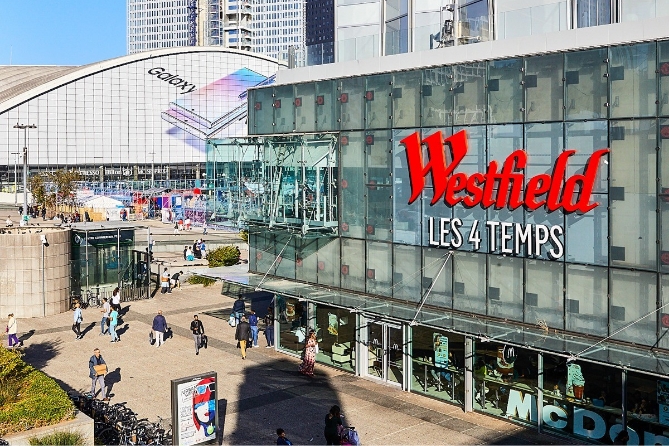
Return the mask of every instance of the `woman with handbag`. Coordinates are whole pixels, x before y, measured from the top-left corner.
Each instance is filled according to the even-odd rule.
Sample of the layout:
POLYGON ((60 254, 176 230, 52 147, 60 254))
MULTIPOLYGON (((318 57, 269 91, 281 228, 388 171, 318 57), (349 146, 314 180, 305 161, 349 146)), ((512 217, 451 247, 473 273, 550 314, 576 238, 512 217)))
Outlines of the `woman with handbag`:
POLYGON ((9 348, 14 348, 22 344, 17 337, 17 322, 12 312, 8 316, 9 319, 7 324, 6 331, 8 334, 8 342, 9 348))
POLYGON ((95 398, 96 392, 96 386, 99 382, 102 398, 103 401, 110 401, 106 394, 106 387, 104 377, 107 372, 107 367, 106 363, 102 357, 98 348, 95 347, 93 356, 89 360, 89 375, 92 380, 91 391, 92 398, 95 398))

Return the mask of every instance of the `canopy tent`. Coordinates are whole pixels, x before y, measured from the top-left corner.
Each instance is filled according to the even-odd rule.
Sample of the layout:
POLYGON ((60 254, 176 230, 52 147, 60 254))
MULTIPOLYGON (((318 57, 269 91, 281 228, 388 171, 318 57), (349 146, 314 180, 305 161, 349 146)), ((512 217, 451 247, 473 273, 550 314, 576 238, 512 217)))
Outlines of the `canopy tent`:
POLYGON ((101 213, 107 220, 112 221, 121 220, 120 212, 125 206, 121 201, 105 196, 95 196, 88 199, 83 202, 83 207, 90 208, 95 212, 101 213))

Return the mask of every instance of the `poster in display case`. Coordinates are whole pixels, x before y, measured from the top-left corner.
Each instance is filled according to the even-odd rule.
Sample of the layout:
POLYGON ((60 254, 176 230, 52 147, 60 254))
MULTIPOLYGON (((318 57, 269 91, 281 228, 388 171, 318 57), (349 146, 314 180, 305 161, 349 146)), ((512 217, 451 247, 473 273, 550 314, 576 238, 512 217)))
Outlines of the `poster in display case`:
POLYGON ((208 372, 202 374, 171 380, 172 423, 173 431, 173 444, 188 446, 200 444, 212 444, 216 442, 218 426, 217 411, 217 372, 208 372))

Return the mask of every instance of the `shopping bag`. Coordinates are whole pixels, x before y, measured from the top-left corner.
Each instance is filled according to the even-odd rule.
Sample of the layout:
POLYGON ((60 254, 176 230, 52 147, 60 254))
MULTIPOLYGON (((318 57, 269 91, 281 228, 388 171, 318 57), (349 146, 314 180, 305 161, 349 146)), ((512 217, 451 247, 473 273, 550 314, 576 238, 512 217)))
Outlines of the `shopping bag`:
POLYGON ((237 322, 235 316, 232 314, 231 313, 229 320, 229 324, 231 327, 235 327, 237 324, 237 322))
POLYGON ((154 335, 153 331, 150 331, 149 334, 149 339, 150 345, 154 345, 155 339, 154 340, 154 335))
POLYGON ((207 346, 208 340, 206 335, 202 335, 201 337, 201 341, 202 347, 204 347, 206 350, 207 346))

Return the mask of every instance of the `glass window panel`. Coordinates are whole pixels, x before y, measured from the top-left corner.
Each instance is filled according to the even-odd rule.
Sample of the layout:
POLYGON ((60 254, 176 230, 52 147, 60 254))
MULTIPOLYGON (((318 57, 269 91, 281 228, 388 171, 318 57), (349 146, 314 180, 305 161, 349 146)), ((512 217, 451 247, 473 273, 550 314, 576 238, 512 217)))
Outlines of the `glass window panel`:
POLYGON ((453 277, 453 308, 457 310, 479 314, 486 314, 486 293, 485 289, 486 279, 486 256, 481 254, 461 252, 455 251, 452 261, 454 266, 453 277))
POLYGON ((377 240, 392 240, 392 195, 393 191, 391 182, 392 176, 392 144, 390 131, 365 132, 366 175, 365 179, 367 199, 366 220, 366 233, 368 239, 377 240))
MULTIPOLYGON (((566 123, 566 142, 565 147, 569 150, 574 150, 577 152, 569 158, 567 171, 567 175, 582 174, 591 156, 594 152, 608 147, 608 130, 606 121, 592 121, 588 122, 566 123)), ((593 190, 595 192, 604 193, 608 193, 608 186, 607 182, 609 174, 609 167, 608 163, 600 161, 598 172, 593 190)))
POLYGON ((318 333, 318 343, 319 351, 317 355, 317 361, 323 363, 352 372, 355 365, 355 316, 350 313, 348 309, 344 309, 318 304, 313 304, 316 316, 316 327, 319 328, 318 333))
MULTIPOLYGON (((627 379, 627 393, 626 406, 628 413, 628 433, 632 429, 639 439, 638 444, 643 443, 646 435, 662 439, 666 438, 666 421, 665 414, 667 409, 666 391, 669 381, 652 376, 628 372, 627 379)), ((631 434, 629 444, 635 440, 631 434)))
POLYGON ((277 309, 279 316, 275 322, 278 326, 278 339, 276 343, 279 350, 298 353, 303 350, 307 332, 307 301, 301 302, 298 299, 286 297, 277 293, 275 298, 277 309))
POLYGON ((295 106, 295 130, 303 132, 313 132, 315 128, 316 106, 315 83, 308 83, 306 84, 295 84, 295 98, 293 102, 295 106))
POLYGON ((621 7, 622 12, 621 17, 621 22, 625 22, 650 19, 658 17, 664 17, 669 16, 669 3, 664 0, 622 0, 621 7))
POLYGON ((523 321, 523 260, 519 258, 489 255, 488 258, 489 262, 488 269, 489 274, 487 295, 488 301, 488 315, 505 319, 523 321))
POLYGON ((273 90, 271 87, 254 90, 249 97, 249 106, 252 111, 252 125, 249 127, 254 134, 269 134, 273 133, 273 90))
POLYGON ((602 25, 611 23, 611 4, 610 0, 576 0, 577 24, 578 28, 602 25))
MULTIPOLYGON (((669 275, 665 274, 660 274, 660 291, 661 293, 659 302, 660 302, 661 307, 665 307, 659 313, 664 314, 669 313, 668 307, 669 301, 669 275)), ((658 347, 660 348, 669 349, 669 336, 663 334, 667 333, 667 327, 666 329, 662 323, 661 328, 660 336, 664 335, 660 341, 659 340, 658 347)))
POLYGON ((452 307, 453 293, 452 286, 454 258, 447 250, 434 248, 423 248, 423 267, 421 281, 422 288, 421 295, 425 294, 432 285, 432 288, 426 300, 426 304, 449 309, 452 307))
POLYGON ((420 393, 424 393, 432 397, 460 404, 464 399, 464 336, 452 333, 447 333, 421 326, 417 326, 412 329, 412 334, 410 348, 413 374, 411 382, 411 390, 420 393))
POLYGON ((385 55, 390 55, 406 53, 408 52, 408 16, 405 16, 386 22, 385 31, 385 55))
POLYGON ((610 48, 610 57, 609 76, 611 92, 610 111, 610 117, 632 117, 655 116, 656 112, 656 43, 649 43, 620 46, 610 48))
POLYGON ((655 269, 657 263, 656 240, 657 208, 656 167, 657 153, 655 149, 657 145, 655 120, 641 120, 639 121, 612 121, 610 130, 611 140, 611 152, 610 156, 612 173, 610 194, 611 206, 611 263, 615 265, 650 268, 655 269))
POLYGON ((459 22, 458 26, 460 27, 458 34, 461 44, 475 43, 490 40, 489 14, 488 9, 488 2, 485 0, 474 0, 465 3, 458 7, 459 18, 459 22))
POLYGON ((424 70, 422 82, 422 113, 421 118, 423 127, 434 126, 451 125, 453 118, 453 91, 451 87, 453 78, 452 67, 448 66, 424 70))
POLYGON ((288 86, 274 87, 274 133, 287 133, 294 130, 294 115, 295 105, 294 107, 293 85, 288 86))
POLYGON ((364 241, 345 238, 341 238, 341 253, 342 258, 341 263, 341 287, 345 289, 364 292, 365 290, 365 283, 366 271, 364 259, 365 259, 365 250, 364 241))
POLYGON ((557 262, 527 259, 525 263, 526 271, 526 285, 524 307, 524 322, 534 325, 545 326, 551 329, 563 330, 564 326, 564 264, 557 262))
POLYGON ((368 241, 366 245, 367 255, 366 284, 366 292, 370 294, 392 297, 392 245, 388 243, 368 241))
POLYGON ((607 118, 607 79, 604 75, 607 71, 606 59, 608 58, 606 49, 595 49, 595 50, 572 52, 566 53, 566 71, 565 75, 566 83, 566 118, 570 120, 575 119, 588 119, 607 118))
POLYGON ((474 409, 496 416, 517 420, 536 425, 536 417, 532 417, 530 411, 525 412, 517 405, 525 396, 532 401, 536 399, 536 388, 538 381, 538 357, 536 351, 511 346, 495 342, 475 342, 474 369, 474 409))
POLYGON ((366 190, 364 172, 365 153, 364 142, 364 134, 360 132, 352 132, 350 133, 342 133, 339 139, 341 162, 340 172, 341 178, 339 182, 341 193, 341 206, 340 227, 341 233, 343 237, 365 238, 365 217, 361 209, 366 209, 366 190))
POLYGON ((340 275, 340 253, 339 240, 334 237, 325 237, 317 239, 319 248, 317 256, 317 283, 324 285, 339 287, 340 275))
POLYGON ((565 248, 567 261, 603 265, 608 264, 608 222, 609 212, 607 209, 607 204, 608 196, 603 194, 593 194, 590 201, 600 203, 595 209, 585 214, 578 212, 571 213, 566 216, 566 244, 565 248))
POLYGON ((525 99, 525 121, 559 121, 563 119, 564 92, 563 70, 564 54, 551 54, 525 58, 525 73, 524 77, 525 99))
POLYGON ((391 75, 378 75, 374 76, 370 76, 366 78, 366 89, 364 95, 365 105, 365 128, 370 129, 384 129, 390 127, 391 110, 391 75))
POLYGON ((275 274, 280 277, 283 277, 289 279, 295 279, 295 269, 296 239, 293 237, 283 236, 277 235, 276 245, 277 261, 275 270, 276 270, 275 274))
POLYGON ((311 283, 315 283, 317 279, 318 263, 317 246, 317 239, 305 239, 301 238, 296 243, 296 279, 302 281, 311 283))
POLYGON ((613 339, 647 345, 653 345, 656 341, 656 324, 657 318, 655 313, 657 296, 657 278, 655 273, 621 270, 611 268, 611 306, 609 310, 610 330, 612 334, 633 322, 633 324, 614 335, 613 339), (653 312, 649 316, 639 320, 639 319, 653 312))
POLYGON ((360 77, 342 79, 340 87, 339 95, 341 130, 364 129, 363 120, 365 94, 365 79, 360 77))
POLYGON ((473 64, 458 65, 453 67, 453 86, 452 86, 454 97, 454 123, 458 125, 466 125, 477 124, 486 122, 486 105, 485 86, 486 62, 471 63, 473 64))
POLYGON ((578 332, 603 337, 608 336, 608 282, 607 269, 602 267, 567 264, 567 283, 565 307, 565 327, 567 331, 578 332))
POLYGON ((393 128, 405 128, 418 126, 420 121, 421 71, 415 70, 416 71, 402 72, 394 75, 392 90, 392 107, 393 128))
POLYGON ((334 81, 320 81, 316 83, 316 130, 321 131, 330 131, 337 130, 339 127, 336 112, 338 110, 337 106, 338 102, 336 86, 334 81))
POLYGON ((411 302, 419 302, 422 296, 421 287, 422 270, 420 266, 421 264, 421 248, 418 246, 393 245, 394 256, 393 261, 393 298, 411 302))
MULTIPOLYGON (((487 211, 479 206, 470 208, 460 205, 453 207, 453 217, 461 219, 464 225, 461 228, 461 232, 465 238, 465 242, 460 249, 463 250, 474 250, 481 252, 488 252, 488 240, 486 228, 482 227, 480 223, 486 220, 487 211), (477 250, 474 244, 469 242, 470 235, 475 221, 477 221, 476 233, 479 235, 480 241, 479 249, 477 250)), ((474 126, 470 127, 453 127, 453 133, 463 130, 467 131, 468 147, 468 152, 458 167, 458 171, 464 172, 470 174, 477 172, 485 172, 487 168, 486 163, 486 143, 487 137, 486 126, 474 126)))
POLYGON ((393 190, 392 194, 393 208, 393 241, 397 243, 402 243, 414 245, 420 245, 420 241, 421 233, 420 229, 421 217, 421 200, 417 200, 410 204, 408 203, 411 193, 405 146, 399 143, 401 140, 412 133, 419 131, 418 129, 393 131, 393 190))
POLYGON ((499 39, 536 35, 559 31, 568 29, 567 0, 526 0, 522 2, 508 1, 500 1, 497 7, 498 21, 496 25, 499 39))
POLYGON ((669 120, 660 120, 659 142, 660 150, 660 181, 659 185, 660 189, 659 199, 660 215, 661 222, 660 231, 660 239, 661 243, 660 262, 662 271, 666 272, 669 271, 669 120))
POLYGON ((487 82, 488 102, 488 109, 489 111, 488 122, 493 123, 518 122, 522 121, 523 93, 521 84, 522 76, 522 59, 504 59, 506 60, 490 61, 488 64, 488 78, 487 82))

